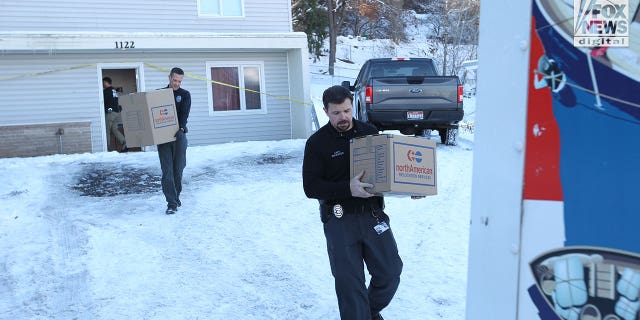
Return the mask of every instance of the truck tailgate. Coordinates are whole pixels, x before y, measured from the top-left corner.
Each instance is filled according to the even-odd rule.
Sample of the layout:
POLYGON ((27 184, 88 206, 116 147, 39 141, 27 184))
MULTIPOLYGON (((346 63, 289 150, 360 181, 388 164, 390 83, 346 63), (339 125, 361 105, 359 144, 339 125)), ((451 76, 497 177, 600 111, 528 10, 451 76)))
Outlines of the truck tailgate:
POLYGON ((411 76, 409 77, 401 76, 399 77, 388 77, 370 78, 370 84, 373 89, 373 102, 369 107, 374 110, 394 110, 398 109, 407 110, 421 110, 427 107, 429 111, 441 109, 444 110, 460 109, 463 105, 458 103, 458 78, 454 76, 436 76, 432 77, 424 76, 411 76))

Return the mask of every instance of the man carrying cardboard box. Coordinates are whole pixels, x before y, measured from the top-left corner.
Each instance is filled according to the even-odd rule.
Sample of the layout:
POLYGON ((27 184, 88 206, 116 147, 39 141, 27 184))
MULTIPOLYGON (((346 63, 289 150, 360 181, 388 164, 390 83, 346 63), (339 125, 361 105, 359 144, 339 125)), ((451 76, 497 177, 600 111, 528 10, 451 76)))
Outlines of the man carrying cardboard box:
POLYGON ((319 199, 321 219, 323 223, 331 269, 335 280, 335 288, 338 300, 341 319, 358 320, 383 319, 379 312, 390 303, 398 287, 403 264, 399 256, 396 243, 389 225, 389 218, 384 211, 384 198, 365 191, 373 184, 360 182, 365 172, 361 172, 351 179, 349 175, 350 165, 349 143, 352 138, 379 133, 375 126, 353 119, 352 104, 353 98, 349 90, 341 86, 332 86, 323 93, 324 110, 329 118, 329 123, 322 127, 307 140, 305 148, 302 172, 304 190, 307 197, 319 199), (364 282, 363 260, 372 276, 368 288, 364 282))
POLYGON ((191 104, 191 99, 189 91, 181 88, 181 83, 184 77, 184 71, 180 68, 175 67, 171 69, 169 76, 169 85, 165 88, 172 88, 174 96, 179 128, 175 135, 177 140, 157 145, 157 148, 162 171, 162 178, 161 182, 163 191, 167 202, 166 214, 173 214, 177 212, 177 208, 182 205, 179 197, 182 190, 182 177, 183 171, 186 165, 186 157, 187 141, 186 134, 188 131, 186 126, 191 104))

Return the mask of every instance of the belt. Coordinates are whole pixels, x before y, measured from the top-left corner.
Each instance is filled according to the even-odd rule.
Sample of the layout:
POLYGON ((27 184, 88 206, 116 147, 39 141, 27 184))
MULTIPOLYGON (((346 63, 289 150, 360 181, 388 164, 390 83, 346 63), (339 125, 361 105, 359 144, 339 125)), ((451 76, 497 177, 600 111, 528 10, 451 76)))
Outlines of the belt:
POLYGON ((335 203, 326 201, 328 202, 321 204, 321 210, 328 213, 333 214, 333 207, 336 205, 341 205, 342 209, 345 214, 366 214, 371 213, 382 208, 378 202, 379 201, 369 201, 365 203, 360 203, 344 202, 346 203, 335 202, 335 203))

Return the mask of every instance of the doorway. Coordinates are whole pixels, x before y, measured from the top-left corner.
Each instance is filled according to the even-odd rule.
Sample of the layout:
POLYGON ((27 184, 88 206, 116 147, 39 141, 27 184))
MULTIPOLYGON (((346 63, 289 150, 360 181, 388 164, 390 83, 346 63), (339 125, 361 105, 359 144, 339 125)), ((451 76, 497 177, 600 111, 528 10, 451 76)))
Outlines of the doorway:
MULTIPOLYGON (((103 66, 101 70, 100 84, 105 76, 111 78, 113 87, 119 96, 121 96, 132 93, 139 92, 139 83, 138 68, 126 67, 109 67, 103 66)), ((123 149, 123 147, 116 138, 113 132, 106 133, 106 129, 105 130, 105 141, 106 151, 119 151, 123 149)), ((128 148, 128 152, 137 151, 143 151, 139 146, 134 148, 128 148)), ((118 125, 118 129, 124 136, 124 130, 121 122, 118 125)), ((103 118, 104 128, 106 128, 106 115, 103 118)), ((102 105, 104 105, 104 98, 101 96, 102 105)))

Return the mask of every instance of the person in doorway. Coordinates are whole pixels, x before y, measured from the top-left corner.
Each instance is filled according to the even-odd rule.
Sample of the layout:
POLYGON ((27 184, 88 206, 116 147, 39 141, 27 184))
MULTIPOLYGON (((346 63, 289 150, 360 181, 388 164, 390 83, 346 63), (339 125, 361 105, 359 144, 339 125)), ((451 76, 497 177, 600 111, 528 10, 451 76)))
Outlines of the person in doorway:
MULTIPOLYGON (((111 140, 110 135, 113 134, 121 146, 119 152, 127 152, 128 150, 126 143, 125 137, 121 131, 120 133, 119 127, 122 123, 121 113, 120 115, 121 108, 118 102, 118 94, 116 90, 112 85, 112 79, 109 77, 103 77, 103 95, 105 114, 105 119, 107 143, 109 144, 111 140)), ((113 146, 108 146, 112 149, 117 149, 113 146)))
POLYGON ((184 72, 181 68, 173 67, 169 74, 169 85, 165 88, 172 88, 174 97, 179 127, 175 135, 176 140, 174 141, 157 145, 157 147, 162 173, 162 177, 161 182, 163 191, 167 204, 166 214, 175 214, 182 204, 180 200, 180 194, 182 190, 182 179, 183 171, 186 166, 186 157, 187 141, 186 134, 188 131, 186 126, 191 106, 191 99, 190 92, 180 87, 184 77, 184 72))
POLYGON ((389 217, 384 211, 384 198, 367 192, 373 185, 361 182, 364 171, 352 178, 349 177, 350 164, 349 143, 352 138, 378 133, 377 128, 366 123, 353 119, 352 108, 353 97, 349 90, 344 87, 336 85, 325 90, 322 98, 325 112, 329 118, 329 122, 308 138, 305 146, 302 170, 304 192, 307 197, 318 199, 320 206, 320 213, 323 224, 331 270, 334 277, 340 315, 342 320, 378 320, 383 319, 380 313, 391 301, 399 285, 403 264, 398 253, 397 245, 389 225, 389 217), (365 285, 364 262, 371 276, 369 287, 365 285))

